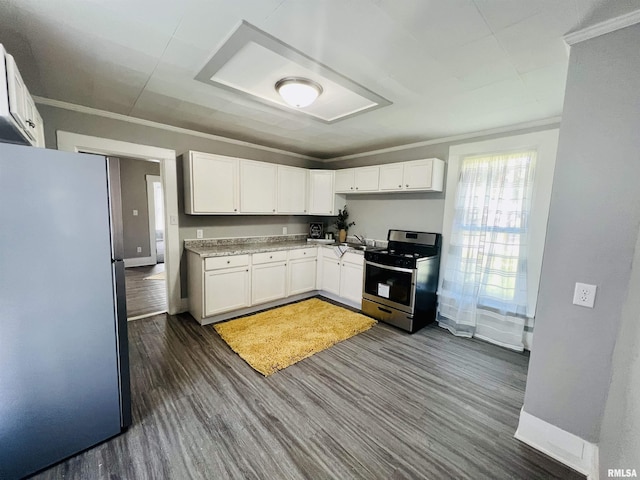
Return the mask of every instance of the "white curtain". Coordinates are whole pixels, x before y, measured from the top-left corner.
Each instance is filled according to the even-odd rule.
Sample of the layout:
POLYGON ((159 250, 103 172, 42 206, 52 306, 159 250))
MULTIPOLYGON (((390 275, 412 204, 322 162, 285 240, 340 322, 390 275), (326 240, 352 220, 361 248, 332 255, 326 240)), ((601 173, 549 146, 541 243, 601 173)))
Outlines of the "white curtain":
POLYGON ((439 293, 438 318, 439 325, 460 336, 474 336, 519 351, 523 350, 523 339, 527 310, 527 248, 528 230, 536 155, 535 150, 505 154, 465 157, 462 163, 456 194, 455 211, 444 273, 439 293))

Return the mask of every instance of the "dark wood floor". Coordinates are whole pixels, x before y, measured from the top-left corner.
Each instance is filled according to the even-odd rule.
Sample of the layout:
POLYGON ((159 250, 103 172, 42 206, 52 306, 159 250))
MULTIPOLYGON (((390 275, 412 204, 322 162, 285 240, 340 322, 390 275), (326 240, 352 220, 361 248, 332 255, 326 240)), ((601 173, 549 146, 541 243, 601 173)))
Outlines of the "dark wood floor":
POLYGON ((219 338, 212 326, 201 327, 189 315, 169 316, 165 314, 129 323, 134 425, 124 434, 87 451, 38 475, 38 479, 283 479, 570 479, 583 477, 513 439, 524 394, 528 357, 480 341, 457 338, 434 325, 411 335, 382 324, 266 378, 254 371, 219 338))
POLYGON ((164 280, 144 280, 147 277, 164 271, 164 264, 160 263, 153 266, 131 267, 125 269, 125 275, 127 306, 127 316, 129 319, 145 315, 166 311, 166 284, 164 280))

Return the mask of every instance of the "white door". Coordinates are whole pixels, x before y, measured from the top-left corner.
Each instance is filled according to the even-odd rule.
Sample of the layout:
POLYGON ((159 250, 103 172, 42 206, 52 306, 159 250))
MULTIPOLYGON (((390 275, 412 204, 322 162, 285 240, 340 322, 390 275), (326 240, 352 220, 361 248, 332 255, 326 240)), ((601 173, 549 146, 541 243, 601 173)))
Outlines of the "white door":
POLYGON ((241 213, 271 214, 276 212, 276 195, 277 165, 263 162, 259 162, 247 160, 240 160, 240 209, 241 213))
POLYGON ((307 213, 307 196, 308 170, 301 168, 278 165, 277 170, 277 193, 278 197, 277 204, 277 212, 291 214, 303 214, 307 213))
POLYGON ((316 289, 316 259, 306 259, 304 260, 291 260, 289 263, 289 287, 288 294, 293 295, 308 292, 316 289))
POLYGON ((255 265, 252 268, 252 284, 251 288, 252 292, 252 304, 258 304, 286 297, 287 264, 283 262, 255 265))
POLYGON ((324 170, 309 170, 309 181, 309 214, 316 215, 334 215, 335 208, 334 207, 335 196, 334 183, 335 176, 334 171, 324 170))
POLYGON ((238 159, 229 157, 191 152, 190 157, 191 167, 190 171, 193 201, 193 211, 200 214, 213 213, 238 213, 238 159))
POLYGON ((341 263, 340 278, 340 296, 357 304, 361 307, 362 298, 363 266, 361 265, 345 262, 341 263))
POLYGON ((340 295, 340 260, 336 258, 331 258, 323 257, 322 262, 321 289, 336 295, 340 295))
POLYGON ((250 304, 250 275, 247 267, 238 267, 240 268, 227 269, 205 272, 205 316, 209 316, 249 306, 250 304))
POLYGON ((354 191, 354 187, 355 183, 354 179, 355 169, 342 169, 336 171, 335 176, 335 191, 338 193, 350 193, 354 191))
POLYGON ((355 189, 357 192, 374 191, 378 191, 380 170, 378 166, 371 167, 355 168, 355 189))
POLYGON ((407 190, 422 190, 431 188, 432 184, 432 175, 433 159, 426 159, 424 160, 413 161, 404 163, 404 173, 403 177, 404 181, 404 188, 407 190))
POLYGON ((161 177, 153 175, 146 175, 147 187, 148 214, 149 222, 150 248, 151 257, 153 263, 164 263, 165 243, 164 212, 164 200, 161 177))
POLYGON ((381 165, 380 170, 379 187, 381 191, 398 191, 403 189, 403 163, 397 163, 395 164, 381 165))

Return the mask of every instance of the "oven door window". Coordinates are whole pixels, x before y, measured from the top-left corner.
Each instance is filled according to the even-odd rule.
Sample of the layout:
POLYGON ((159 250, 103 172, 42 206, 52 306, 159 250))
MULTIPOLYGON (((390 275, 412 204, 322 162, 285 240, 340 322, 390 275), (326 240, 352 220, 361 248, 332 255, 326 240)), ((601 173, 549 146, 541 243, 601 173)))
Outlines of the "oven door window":
POLYGON ((410 307, 412 300, 412 283, 413 273, 401 271, 393 270, 369 264, 366 264, 365 292, 383 299, 410 307))

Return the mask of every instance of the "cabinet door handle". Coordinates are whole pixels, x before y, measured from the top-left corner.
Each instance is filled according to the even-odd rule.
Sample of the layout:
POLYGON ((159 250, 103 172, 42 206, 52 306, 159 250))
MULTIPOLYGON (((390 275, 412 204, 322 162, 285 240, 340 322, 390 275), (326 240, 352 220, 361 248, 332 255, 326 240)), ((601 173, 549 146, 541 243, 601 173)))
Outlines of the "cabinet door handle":
POLYGON ((358 190, 358 187, 354 188, 357 190, 358 190))
POLYGON ((237 211, 237 208, 234 208, 234 211, 237 211))
POLYGON ((306 255, 306 252, 303 252, 303 255, 306 255))
POLYGON ((350 187, 350 188, 352 191, 354 187, 350 187))
POLYGON ((398 186, 400 189, 402 185, 398 185, 398 186))
POLYGON ((227 263, 228 264, 231 262, 228 260, 227 263))
POLYGON ((270 256, 268 257, 271 259, 274 257, 270 256))
POLYGON ((26 120, 26 124, 27 123, 29 127, 34 128, 35 128, 36 125, 35 124, 31 119, 27 119, 29 120, 26 120))
POLYGON ((409 184, 406 184, 406 187, 409 187, 409 184))
POLYGON ((277 210, 274 209, 271 211, 275 212, 277 210))

